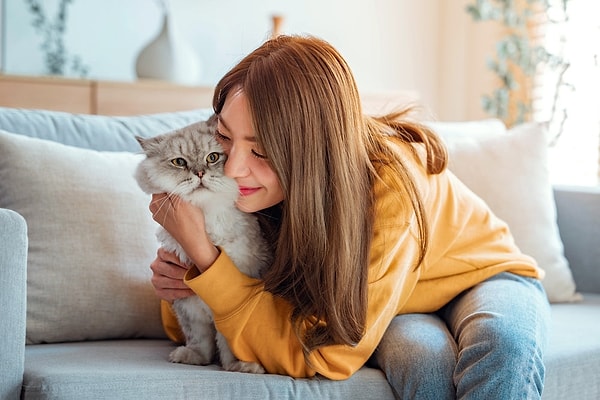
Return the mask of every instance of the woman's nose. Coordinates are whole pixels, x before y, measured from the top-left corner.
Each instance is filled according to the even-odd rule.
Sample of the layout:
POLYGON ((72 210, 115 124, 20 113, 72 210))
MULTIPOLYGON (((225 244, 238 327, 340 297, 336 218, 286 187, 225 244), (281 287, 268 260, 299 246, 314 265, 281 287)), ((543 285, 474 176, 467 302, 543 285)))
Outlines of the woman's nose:
POLYGON ((246 157, 245 157, 233 148, 231 148, 226 162, 224 168, 225 175, 231 178, 237 178, 247 176, 249 172, 249 170, 246 157))

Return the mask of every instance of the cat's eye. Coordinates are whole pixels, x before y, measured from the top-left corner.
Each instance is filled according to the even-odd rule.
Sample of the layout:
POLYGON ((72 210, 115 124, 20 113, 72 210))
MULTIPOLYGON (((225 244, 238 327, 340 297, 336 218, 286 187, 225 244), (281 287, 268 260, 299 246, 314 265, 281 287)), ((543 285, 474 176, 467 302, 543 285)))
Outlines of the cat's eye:
POLYGON ((188 165, 187 164, 186 160, 180 157, 179 157, 171 160, 171 164, 179 168, 184 168, 188 165))
POLYGON ((220 154, 216 152, 212 152, 206 156, 206 162, 210 164, 217 162, 220 158, 220 154))

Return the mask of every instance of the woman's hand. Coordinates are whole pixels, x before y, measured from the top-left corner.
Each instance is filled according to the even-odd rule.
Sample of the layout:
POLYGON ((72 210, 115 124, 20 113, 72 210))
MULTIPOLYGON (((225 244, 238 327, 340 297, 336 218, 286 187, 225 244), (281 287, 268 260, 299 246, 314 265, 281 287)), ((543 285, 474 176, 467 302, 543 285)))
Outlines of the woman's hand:
POLYGON ((165 228, 174 239, 181 245, 185 252, 193 263, 201 273, 211 266, 219 255, 219 251, 210 240, 206 232, 204 215, 201 209, 193 206, 187 202, 176 196, 163 193, 161 194, 153 194, 149 208, 153 215, 153 219, 165 228))
POLYGON ((181 262, 175 254, 167 251, 162 248, 159 248, 156 259, 152 262, 150 267, 153 273, 151 280, 153 286, 158 297, 169 302, 194 295, 194 292, 185 285, 183 279, 189 267, 181 262))

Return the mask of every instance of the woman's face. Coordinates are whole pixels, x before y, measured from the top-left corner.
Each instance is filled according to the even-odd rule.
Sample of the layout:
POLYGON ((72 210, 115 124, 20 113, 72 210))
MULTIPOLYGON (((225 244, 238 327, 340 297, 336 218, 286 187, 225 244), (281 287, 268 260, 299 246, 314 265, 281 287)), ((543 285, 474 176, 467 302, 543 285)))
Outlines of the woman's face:
POLYGON ((217 132, 217 137, 228 157, 225 166, 225 174, 236 180, 239 188, 240 196, 237 202, 237 207, 243 212, 254 212, 268 208, 282 201, 284 197, 279 181, 256 142, 247 100, 243 91, 237 90, 229 93, 218 117, 217 132))

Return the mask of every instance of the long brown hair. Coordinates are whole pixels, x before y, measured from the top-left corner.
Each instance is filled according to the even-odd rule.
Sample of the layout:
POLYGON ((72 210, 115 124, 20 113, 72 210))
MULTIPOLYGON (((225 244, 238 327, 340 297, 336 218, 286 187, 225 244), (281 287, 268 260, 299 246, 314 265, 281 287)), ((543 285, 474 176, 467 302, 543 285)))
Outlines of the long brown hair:
POLYGON ((312 37, 280 36, 265 43, 243 59, 223 77, 216 87, 213 102, 215 113, 220 114, 229 91, 242 89, 247 97, 256 140, 279 179, 285 199, 279 206, 280 216, 276 220, 265 218, 263 222, 271 227, 275 257, 273 264, 264 277, 265 290, 282 297, 291 303, 293 312, 290 316, 306 356, 320 346, 335 344, 356 345, 364 335, 367 305, 367 279, 370 245, 373 232, 374 201, 372 188, 377 174, 371 158, 384 159, 395 165, 403 184, 397 191, 408 197, 417 217, 421 241, 421 254, 416 267, 421 262, 427 247, 427 234, 425 218, 418 192, 401 160, 387 144, 390 132, 404 141, 425 143, 430 173, 440 172, 445 166, 445 151, 436 136, 420 125, 403 120, 404 113, 392 114, 379 118, 364 117, 354 78, 346 62, 334 48, 324 41, 312 37))

